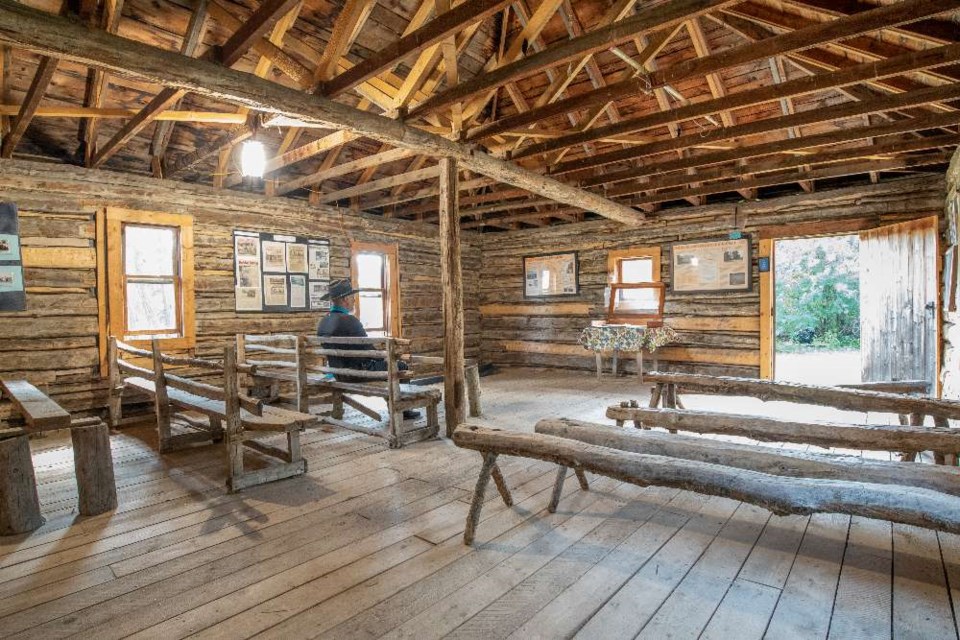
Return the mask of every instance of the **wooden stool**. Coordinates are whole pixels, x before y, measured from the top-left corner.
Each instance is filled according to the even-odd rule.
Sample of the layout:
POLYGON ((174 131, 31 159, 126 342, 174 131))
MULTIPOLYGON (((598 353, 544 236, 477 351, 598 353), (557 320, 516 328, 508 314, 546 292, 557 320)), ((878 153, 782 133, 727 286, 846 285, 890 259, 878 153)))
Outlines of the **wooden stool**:
POLYGON ((108 426, 98 418, 74 421, 71 427, 71 436, 74 453, 74 462, 79 498, 78 510, 81 515, 94 516, 117 508, 117 496, 108 426))
POLYGON ((0 433, 0 507, 0 535, 13 535, 33 531, 42 525, 45 521, 41 514, 28 437, 22 429, 2 429, 0 433))

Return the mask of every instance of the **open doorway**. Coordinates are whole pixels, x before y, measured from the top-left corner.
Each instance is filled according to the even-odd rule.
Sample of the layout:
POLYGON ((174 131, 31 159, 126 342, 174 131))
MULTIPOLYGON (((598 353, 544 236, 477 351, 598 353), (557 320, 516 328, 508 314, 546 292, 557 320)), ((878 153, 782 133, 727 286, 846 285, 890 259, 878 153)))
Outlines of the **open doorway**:
POLYGON ((857 234, 777 240, 775 248, 775 378, 780 381, 827 385, 861 383, 860 239, 857 234))
POLYGON ((760 250, 772 269, 760 269, 761 326, 761 376, 778 380, 825 385, 894 381, 925 381, 932 394, 938 394, 939 362, 938 248, 937 219, 930 217, 865 229, 855 222, 829 236, 761 239, 760 250))

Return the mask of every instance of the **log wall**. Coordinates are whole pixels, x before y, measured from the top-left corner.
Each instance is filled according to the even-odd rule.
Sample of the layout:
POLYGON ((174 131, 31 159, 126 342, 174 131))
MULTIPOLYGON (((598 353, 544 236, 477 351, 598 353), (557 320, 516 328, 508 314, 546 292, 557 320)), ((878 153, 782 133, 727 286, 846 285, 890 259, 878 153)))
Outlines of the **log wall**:
MULTIPOLYGON (((234 310, 233 229, 237 228, 329 238, 331 242, 331 278, 349 277, 350 242, 359 241, 399 244, 402 335, 413 340, 412 351, 425 355, 442 355, 442 323, 438 233, 437 226, 354 214, 330 208, 320 209, 286 199, 223 191, 203 186, 53 164, 0 160, 0 200, 18 203, 28 305, 25 312, 0 314, 0 376, 26 377, 72 411, 106 407, 106 384, 100 377, 98 362, 99 320, 95 213, 106 205, 193 215, 195 242, 197 356, 217 357, 237 332, 314 332, 320 314, 237 314, 234 310)), ((479 354, 478 276, 481 256, 474 235, 465 234, 463 246, 466 355, 475 359, 479 354)))
MULTIPOLYGON (((942 350, 941 377, 943 398, 960 399, 960 312, 950 309, 952 300, 957 300, 957 289, 956 274, 952 278, 945 271, 943 281, 944 285, 942 293, 942 350), (952 292, 945 285, 950 285, 952 292)), ((947 173, 946 185, 945 216, 946 228, 943 246, 946 252, 953 251, 954 274, 960 273, 956 263, 960 258, 960 150, 954 156, 947 173)))
MULTIPOLYGON (((576 344, 580 331, 593 320, 605 318, 604 291, 608 281, 607 257, 610 250, 657 245, 662 246, 662 280, 669 284, 669 242, 720 238, 737 229, 753 235, 753 291, 745 293, 702 294, 666 294, 665 320, 679 332, 683 342, 663 349, 660 362, 662 370, 756 377, 760 374, 760 295, 756 268, 759 238, 836 232, 842 223, 854 231, 926 216, 942 216, 945 185, 943 176, 923 176, 864 186, 768 200, 659 212, 633 230, 605 221, 484 235, 482 245, 481 301, 482 359, 496 364, 585 369, 595 369, 594 355, 576 344), (581 295, 543 300, 523 299, 522 256, 579 250, 581 295)), ((633 368, 632 358, 623 364, 633 368)))

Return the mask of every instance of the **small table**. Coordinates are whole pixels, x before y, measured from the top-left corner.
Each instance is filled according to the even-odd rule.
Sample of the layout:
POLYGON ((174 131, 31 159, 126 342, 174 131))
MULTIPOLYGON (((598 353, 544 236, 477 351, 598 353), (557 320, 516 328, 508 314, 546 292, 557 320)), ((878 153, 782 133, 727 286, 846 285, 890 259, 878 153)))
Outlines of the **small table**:
POLYGON ((584 328, 578 341, 584 348, 595 352, 598 380, 602 375, 602 352, 613 352, 612 371, 614 376, 618 376, 619 353, 636 353, 638 379, 643 380, 643 350, 648 350, 654 358, 654 368, 657 368, 656 350, 664 345, 677 341, 678 337, 675 331, 668 326, 650 327, 639 325, 610 324, 601 326, 593 326, 584 328))

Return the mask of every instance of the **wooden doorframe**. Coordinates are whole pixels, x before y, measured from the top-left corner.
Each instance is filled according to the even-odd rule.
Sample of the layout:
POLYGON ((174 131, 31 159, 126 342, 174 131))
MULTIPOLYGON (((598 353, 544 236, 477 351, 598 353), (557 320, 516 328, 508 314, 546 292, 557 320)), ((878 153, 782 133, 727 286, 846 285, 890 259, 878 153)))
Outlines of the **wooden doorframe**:
POLYGON ((760 317, 760 378, 766 380, 773 380, 775 372, 775 314, 776 316, 774 289, 775 257, 775 240, 771 238, 760 238, 759 243, 758 258, 769 258, 769 267, 767 271, 759 273, 760 317))

